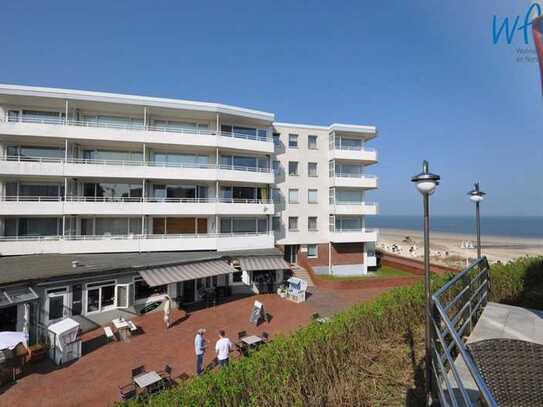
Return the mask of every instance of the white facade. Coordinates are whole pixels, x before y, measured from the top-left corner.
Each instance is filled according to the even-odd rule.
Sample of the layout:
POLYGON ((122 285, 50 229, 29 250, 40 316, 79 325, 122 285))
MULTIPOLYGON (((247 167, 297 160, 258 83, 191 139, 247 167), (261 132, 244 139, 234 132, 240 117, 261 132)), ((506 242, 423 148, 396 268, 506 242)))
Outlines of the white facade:
POLYGON ((374 127, 334 124, 327 127, 274 123, 274 114, 219 104, 80 91, 7 85, 0 86, 0 255, 48 253, 85 253, 186 250, 231 250, 251 248, 270 248, 276 245, 326 244, 330 242, 376 242, 376 232, 365 229, 365 216, 377 213, 377 205, 366 200, 367 191, 377 187, 377 179, 366 172, 365 167, 377 162, 377 153, 364 143, 377 135, 374 127), (289 161, 298 162, 298 175, 289 175, 289 161), (298 217, 298 230, 289 229, 289 217, 298 217), (297 148, 289 147, 289 135, 297 135, 297 148), (317 217, 317 228, 308 229, 309 217, 317 217), (280 224, 279 231, 272 232, 273 216, 280 224), (310 148, 307 141, 315 135, 317 148, 310 148), (273 133, 279 133, 280 145, 274 145, 273 133), (288 202, 295 194, 298 190, 298 203, 288 202))

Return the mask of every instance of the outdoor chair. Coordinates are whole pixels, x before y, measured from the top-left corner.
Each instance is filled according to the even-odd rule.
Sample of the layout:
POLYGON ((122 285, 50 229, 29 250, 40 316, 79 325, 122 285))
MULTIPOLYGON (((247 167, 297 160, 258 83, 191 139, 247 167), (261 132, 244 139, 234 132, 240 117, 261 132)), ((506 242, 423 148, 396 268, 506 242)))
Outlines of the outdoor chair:
POLYGON ((480 371, 483 378, 493 395, 499 406, 540 406, 543 399, 543 388, 541 384, 543 380, 543 345, 515 339, 489 339, 466 344, 480 371))
POLYGON ((116 338, 111 328, 112 327, 106 326, 102 329, 104 329, 104 333, 106 337, 106 340, 107 342, 116 340, 116 338))
POLYGON ((263 331, 261 335, 261 338, 265 341, 263 342, 268 342, 269 340, 269 334, 267 332, 263 331))
POLYGON ((164 385, 168 387, 172 384, 172 377, 171 379, 172 368, 167 364, 166 363, 164 370, 160 371, 157 372, 161 378, 164 385))
POLYGON ((132 370, 132 378, 136 377, 144 373, 145 373, 145 369, 144 365, 142 365, 137 367, 133 369, 132 370))
POLYGON ((120 400, 128 400, 133 399, 137 397, 137 388, 135 384, 131 383, 123 386, 119 386, 119 392, 120 400))
POLYGON ((245 331, 239 331, 238 334, 238 339, 241 340, 243 338, 247 336, 247 332, 245 331))
POLYGON ((139 329, 133 322, 129 320, 127 322, 129 329, 131 335, 134 335, 138 333, 139 329))
POLYGON ((311 320, 316 320, 320 318, 320 314, 318 313, 314 313, 315 314, 312 314, 311 318, 313 319, 311 320))

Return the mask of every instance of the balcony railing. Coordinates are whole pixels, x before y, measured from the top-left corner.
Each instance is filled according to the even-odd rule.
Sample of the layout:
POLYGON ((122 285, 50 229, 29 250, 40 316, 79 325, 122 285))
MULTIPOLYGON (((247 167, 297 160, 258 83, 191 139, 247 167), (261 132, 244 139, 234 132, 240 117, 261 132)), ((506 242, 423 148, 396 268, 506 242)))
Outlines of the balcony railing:
POLYGON ((377 229, 359 228, 337 228, 331 225, 330 228, 330 232, 339 233, 351 233, 355 232, 366 233, 374 233, 378 231, 377 229))
POLYGON ((379 205, 375 202, 357 201, 334 201, 336 202, 331 204, 340 205, 360 206, 375 206, 379 205))
MULTIPOLYGON (((157 161, 117 160, 74 158, 68 158, 68 159, 52 157, 13 156, 3 156, 0 160, 5 161, 30 162, 48 163, 77 164, 91 165, 114 166, 131 167, 142 166, 168 168, 208 169, 216 169, 217 165, 213 163, 181 163, 157 161)), ((243 171, 265 173, 271 173, 271 169, 267 168, 233 165, 226 165, 222 164, 217 167, 222 170, 243 171)))
POLYGON ((228 198, 174 198, 152 197, 98 197, 76 196, 0 196, 0 201, 13 202, 63 202, 61 201, 74 202, 110 203, 120 202, 124 203, 128 202, 143 203, 141 202, 158 203, 214 203, 251 204, 271 204, 274 202, 270 199, 250 199, 228 198))
POLYGON ((55 125, 65 125, 81 127, 103 128, 124 130, 145 131, 171 133, 190 135, 202 135, 217 136, 268 142, 272 142, 272 138, 268 136, 246 134, 231 132, 219 132, 210 130, 178 128, 165 126, 144 125, 139 123, 123 123, 107 122, 91 120, 78 120, 50 117, 31 117, 19 115, 16 119, 5 114, 3 121, 13 123, 29 123, 55 125))
POLYGON ((372 179, 377 179, 377 176, 373 175, 366 174, 360 173, 349 173, 339 172, 335 172, 335 177, 344 178, 356 178, 363 179, 361 178, 372 179))
POLYGON ((56 241, 67 240, 74 241, 97 240, 134 240, 157 239, 176 239, 211 238, 226 238, 233 237, 256 236, 270 235, 270 232, 254 232, 232 233, 219 233, 214 232, 210 233, 198 233, 176 234, 146 234, 100 235, 61 235, 39 236, 0 236, 0 242, 15 241, 56 241))
POLYGON ((344 145, 340 146, 336 145, 332 147, 334 148, 332 149, 338 150, 357 151, 376 152, 375 148, 368 147, 362 146, 364 145, 352 146, 344 145))

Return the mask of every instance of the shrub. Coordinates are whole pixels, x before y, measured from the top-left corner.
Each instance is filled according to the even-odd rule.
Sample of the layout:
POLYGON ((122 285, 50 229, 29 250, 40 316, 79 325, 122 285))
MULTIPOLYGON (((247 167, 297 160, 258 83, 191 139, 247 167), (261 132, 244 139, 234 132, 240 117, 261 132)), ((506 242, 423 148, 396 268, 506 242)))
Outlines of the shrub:
MULTIPOLYGON (((327 324, 312 324, 297 331, 289 337, 277 336, 273 342, 246 358, 233 361, 229 367, 189 380, 181 385, 151 398, 148 403, 153 406, 181 405, 186 406, 249 406, 288 405, 296 406, 317 405, 417 405, 423 401, 423 284, 393 289, 370 302, 356 305, 336 316, 327 324)), ((491 300, 534 307, 543 307, 543 258, 524 258, 507 264, 493 266, 491 270, 492 284, 491 300)), ((433 286, 437 287, 449 278, 433 276, 433 286)))

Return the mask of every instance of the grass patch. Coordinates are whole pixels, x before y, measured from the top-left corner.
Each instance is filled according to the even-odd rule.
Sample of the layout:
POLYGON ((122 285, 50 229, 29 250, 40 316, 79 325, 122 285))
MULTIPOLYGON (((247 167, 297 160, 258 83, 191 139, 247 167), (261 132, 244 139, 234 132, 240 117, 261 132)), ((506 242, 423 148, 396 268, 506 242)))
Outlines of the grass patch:
MULTIPOLYGON (((326 324, 313 323, 295 332, 290 337, 278 336, 272 342, 248 357, 232 361, 226 368, 193 378, 174 388, 152 397, 145 404, 151 406, 343 406, 416 406, 424 404, 424 364, 423 341, 424 293, 423 286, 421 282, 415 286, 394 288, 370 302, 356 305, 334 317, 326 324)), ((543 257, 522 259, 505 265, 491 266, 491 301, 543 308, 543 257)), ((434 290, 451 276, 433 276, 432 283, 434 290)), ((131 401, 129 405, 143 405, 144 401, 131 401)))
POLYGON ((382 266, 376 271, 369 271, 367 275, 349 276, 345 276, 331 275, 325 274, 323 275, 319 274, 318 277, 323 279, 330 280, 342 281, 355 280, 361 280, 371 278, 385 278, 408 277, 412 277, 414 274, 401 270, 388 266, 382 266))

